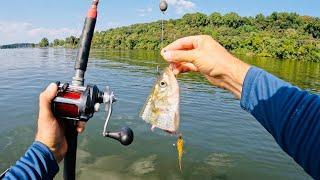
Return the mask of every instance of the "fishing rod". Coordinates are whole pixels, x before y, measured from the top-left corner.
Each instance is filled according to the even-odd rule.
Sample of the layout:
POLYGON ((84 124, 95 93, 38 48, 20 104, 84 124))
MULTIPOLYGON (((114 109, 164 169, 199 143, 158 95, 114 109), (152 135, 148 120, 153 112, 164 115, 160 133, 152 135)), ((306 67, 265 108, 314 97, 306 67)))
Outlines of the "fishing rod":
POLYGON ((58 91, 57 95, 53 101, 52 110, 55 116, 60 119, 65 123, 65 132, 68 148, 64 161, 64 171, 63 175, 65 180, 75 180, 77 141, 78 134, 76 129, 78 121, 86 122, 98 111, 101 104, 105 104, 106 117, 102 135, 119 141, 123 145, 128 145, 132 143, 134 136, 133 132, 129 127, 125 127, 117 132, 113 132, 107 131, 108 122, 112 113, 112 106, 116 99, 114 94, 107 85, 105 91, 100 91, 96 85, 88 84, 85 87, 84 83, 85 79, 84 78, 87 66, 91 44, 97 18, 97 9, 99 0, 93 0, 92 4, 86 17, 80 41, 77 57, 74 68, 76 71, 71 84, 67 83, 62 84, 57 81, 58 91))

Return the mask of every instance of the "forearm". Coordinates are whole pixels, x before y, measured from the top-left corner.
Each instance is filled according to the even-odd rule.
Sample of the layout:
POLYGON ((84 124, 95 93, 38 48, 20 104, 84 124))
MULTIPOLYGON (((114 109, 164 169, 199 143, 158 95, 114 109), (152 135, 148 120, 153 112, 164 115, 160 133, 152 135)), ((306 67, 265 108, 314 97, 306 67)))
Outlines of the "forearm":
POLYGON ((314 178, 319 179, 320 177, 320 122, 320 97, 301 90, 293 86, 258 68, 252 67, 247 74, 243 84, 241 100, 241 107, 253 115, 270 133, 275 139, 284 151, 288 153, 299 164, 314 178))
POLYGON ((220 87, 227 90, 235 95, 236 98, 239 99, 241 98, 243 84, 245 79, 246 75, 250 68, 250 65, 249 65, 234 57, 231 57, 229 61, 231 62, 229 63, 228 63, 224 69, 226 70, 222 72, 221 73, 221 82, 220 87))
POLYGON ((10 168, 6 173, 4 179, 53 179, 59 170, 58 164, 57 163, 53 155, 47 147, 41 143, 37 142, 34 142, 29 148, 23 157, 22 157, 17 161, 15 165, 10 168))

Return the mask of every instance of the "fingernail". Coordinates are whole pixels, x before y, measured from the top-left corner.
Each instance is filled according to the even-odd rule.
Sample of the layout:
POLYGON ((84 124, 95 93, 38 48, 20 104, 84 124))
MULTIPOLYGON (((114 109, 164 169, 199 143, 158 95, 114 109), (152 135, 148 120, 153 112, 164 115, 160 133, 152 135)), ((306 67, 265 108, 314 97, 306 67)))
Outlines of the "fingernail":
POLYGON ((48 87, 47 85, 46 91, 52 91, 52 90, 57 88, 57 85, 54 83, 50 83, 48 87))
POLYGON ((56 86, 56 84, 54 83, 50 83, 48 87, 46 88, 49 89, 50 89, 56 86))
POLYGON ((163 53, 163 57, 167 60, 168 60, 169 62, 172 57, 172 53, 170 51, 166 51, 163 53))
POLYGON ((161 51, 161 55, 163 55, 166 51, 166 49, 162 49, 161 51))

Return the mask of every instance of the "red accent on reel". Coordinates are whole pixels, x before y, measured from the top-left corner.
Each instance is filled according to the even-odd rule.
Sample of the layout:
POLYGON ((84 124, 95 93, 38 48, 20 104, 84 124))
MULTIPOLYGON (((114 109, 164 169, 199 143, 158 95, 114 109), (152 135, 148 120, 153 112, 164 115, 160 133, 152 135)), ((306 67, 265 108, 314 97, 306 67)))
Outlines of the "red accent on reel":
MULTIPOLYGON (((60 103, 56 103, 56 112, 58 117, 62 117, 77 118, 79 117, 79 110, 77 106, 78 105, 72 104, 60 103)), ((60 97, 68 99, 72 99, 76 100, 80 99, 81 93, 77 92, 59 92, 57 96, 60 97)))

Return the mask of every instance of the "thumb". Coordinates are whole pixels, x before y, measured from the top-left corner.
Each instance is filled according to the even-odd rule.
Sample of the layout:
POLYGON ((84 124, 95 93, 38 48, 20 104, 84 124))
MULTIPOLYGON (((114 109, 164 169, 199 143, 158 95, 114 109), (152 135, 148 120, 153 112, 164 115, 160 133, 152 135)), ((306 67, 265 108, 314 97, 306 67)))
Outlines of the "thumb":
POLYGON ((44 113, 52 112, 51 111, 51 103, 54 98, 56 95, 58 87, 57 86, 55 83, 51 83, 46 89, 46 90, 41 93, 39 98, 39 102, 40 110, 41 111, 44 113))
POLYGON ((197 54, 196 50, 166 50, 162 52, 162 55, 165 60, 169 62, 188 62, 192 63, 197 60, 197 54))

